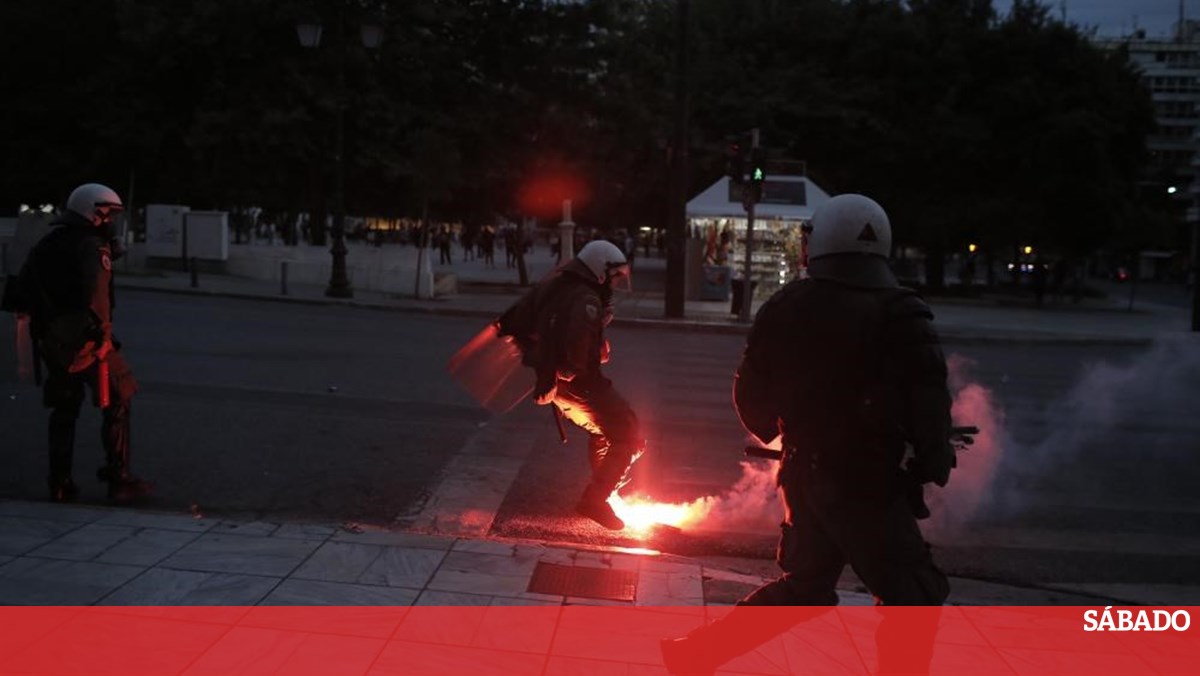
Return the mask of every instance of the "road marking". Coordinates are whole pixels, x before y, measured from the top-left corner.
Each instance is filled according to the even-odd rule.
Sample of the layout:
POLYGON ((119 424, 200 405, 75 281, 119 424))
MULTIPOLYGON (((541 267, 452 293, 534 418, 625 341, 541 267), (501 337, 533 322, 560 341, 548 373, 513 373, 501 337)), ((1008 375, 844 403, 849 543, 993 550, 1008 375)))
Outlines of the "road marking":
POLYGON ((467 441, 446 465, 441 482, 416 514, 400 514, 394 520, 394 524, 406 530, 424 533, 470 537, 485 536, 490 530, 498 511, 524 464, 532 453, 542 430, 531 424, 529 414, 513 413, 481 424, 480 430, 467 441))

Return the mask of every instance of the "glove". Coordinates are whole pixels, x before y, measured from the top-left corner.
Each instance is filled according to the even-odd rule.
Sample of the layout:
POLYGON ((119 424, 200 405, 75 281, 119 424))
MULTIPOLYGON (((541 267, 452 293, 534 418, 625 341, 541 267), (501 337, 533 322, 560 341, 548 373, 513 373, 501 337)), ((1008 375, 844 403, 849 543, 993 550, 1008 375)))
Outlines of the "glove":
MULTIPOLYGON (((944 487, 948 482, 952 464, 946 464, 935 467, 930 463, 922 461, 915 457, 907 462, 905 468, 917 484, 933 483, 940 487, 944 487)), ((953 453, 949 457, 953 459, 953 453)))
POLYGON ((99 360, 103 360, 107 358, 108 354, 114 350, 114 343, 110 340, 104 340, 94 352, 94 356, 99 360))
POLYGON ((557 393, 557 387, 552 385, 549 389, 541 392, 535 392, 535 401, 537 405, 547 405, 553 402, 557 393))

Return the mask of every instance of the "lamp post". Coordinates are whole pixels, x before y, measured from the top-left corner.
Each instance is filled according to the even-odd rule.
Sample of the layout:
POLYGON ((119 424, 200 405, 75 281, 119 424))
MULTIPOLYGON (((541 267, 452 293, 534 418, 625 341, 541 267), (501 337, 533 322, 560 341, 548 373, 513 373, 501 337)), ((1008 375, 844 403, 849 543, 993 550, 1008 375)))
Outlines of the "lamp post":
MULTIPOLYGON (((331 251, 332 261, 330 279, 324 295, 336 298, 353 298, 353 291, 346 271, 345 218, 344 189, 345 161, 344 153, 345 63, 346 44, 345 29, 345 4, 339 8, 338 25, 336 114, 335 159, 335 181, 333 203, 332 247, 331 251)), ((301 22, 296 25, 298 39, 303 47, 315 49, 319 46, 324 26, 314 22, 301 22)), ((360 36, 363 47, 370 50, 378 49, 383 39, 383 29, 378 25, 365 24, 361 27, 360 36)))

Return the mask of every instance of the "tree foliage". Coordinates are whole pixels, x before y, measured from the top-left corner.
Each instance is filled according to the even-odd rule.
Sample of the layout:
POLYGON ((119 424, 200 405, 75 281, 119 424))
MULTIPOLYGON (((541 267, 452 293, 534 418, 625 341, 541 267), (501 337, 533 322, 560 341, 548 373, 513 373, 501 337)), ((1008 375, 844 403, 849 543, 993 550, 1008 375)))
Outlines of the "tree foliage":
MULTIPOLYGON (((347 207, 357 214, 416 215, 428 206, 442 216, 477 222, 521 214, 554 217, 563 198, 576 202, 576 219, 599 227, 663 225, 672 129, 676 2, 665 0, 411 0, 400 4, 383 0, 96 0, 86 3, 47 0, 5 4, 0 18, 10 30, 10 58, 0 80, 8 96, 0 111, 0 205, 9 212, 19 203, 58 202, 75 182, 100 179, 124 190, 136 175, 136 200, 231 208, 246 205, 325 212, 331 205, 338 110, 344 117, 347 207), (303 49, 296 39, 295 22, 318 18, 326 27, 319 49, 303 49), (387 39, 376 52, 358 42, 358 26, 369 19, 385 26, 387 39)), ((833 192, 861 191, 877 197, 893 216, 898 241, 946 252, 973 240, 999 247, 1028 242, 1075 254, 1093 250, 1152 220, 1141 211, 1135 186, 1145 163, 1144 138, 1154 123, 1149 98, 1122 52, 1101 52, 1074 26, 1061 24, 1033 0, 1018 0, 1000 17, 989 0, 691 0, 689 81, 693 194, 721 175, 724 138, 757 126, 774 154, 806 161, 813 179, 833 192)))

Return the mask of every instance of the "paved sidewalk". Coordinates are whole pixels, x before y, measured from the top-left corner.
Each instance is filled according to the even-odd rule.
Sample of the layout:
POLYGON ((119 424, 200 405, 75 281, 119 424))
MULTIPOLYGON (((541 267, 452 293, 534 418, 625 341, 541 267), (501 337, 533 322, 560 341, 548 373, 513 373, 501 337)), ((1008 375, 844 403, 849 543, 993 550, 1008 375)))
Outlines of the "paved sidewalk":
MULTIPOLYGON (((431 605, 444 606, 543 605, 695 606, 731 604, 766 578, 738 571, 729 565, 715 565, 647 550, 593 548, 533 542, 443 536, 368 528, 352 524, 276 523, 223 520, 196 515, 22 501, 0 501, 0 605, 431 605)), ((849 590, 842 592, 842 604, 870 604, 869 595, 849 590)))
MULTIPOLYGON (((1140 302, 1131 313, 1121 300, 1087 300, 1080 304, 1050 303, 1041 309, 1021 302, 976 301, 934 298, 930 303, 936 315, 935 325, 948 344, 1007 342, 1014 343, 1114 344, 1143 345, 1164 337, 1190 338, 1190 313, 1184 308, 1140 302)), ((188 274, 170 271, 118 275, 118 287, 151 291, 315 304, 333 304, 393 311, 492 318, 504 311, 524 290, 507 279, 515 276, 514 270, 471 269, 477 260, 452 268, 459 277, 459 293, 426 301, 382 292, 357 289, 353 299, 331 299, 324 296, 324 286, 292 284, 283 296, 278 282, 201 274, 194 289, 188 274)), ((664 319, 664 298, 661 291, 647 290, 616 294, 616 326, 745 333, 747 326, 738 322, 727 301, 687 301, 683 319, 664 319)), ((755 299, 754 310, 766 299, 755 299)))
MULTIPOLYGON (((651 549, 631 549, 472 537, 456 537, 364 527, 356 524, 244 521, 95 505, 64 505, 45 502, 0 500, 0 605, 201 605, 232 606, 262 605, 489 606, 540 605, 688 606, 729 605, 777 574, 770 561, 736 559, 705 560, 664 554, 651 549)), ((1163 602, 1134 587, 1112 594, 1104 590, 1028 589, 964 579, 953 579, 951 605, 1092 605, 1116 602, 1163 602)), ((849 574, 838 590, 842 605, 871 605, 872 599, 849 574)), ((1194 589, 1189 593, 1173 602, 1197 597, 1194 589)))

